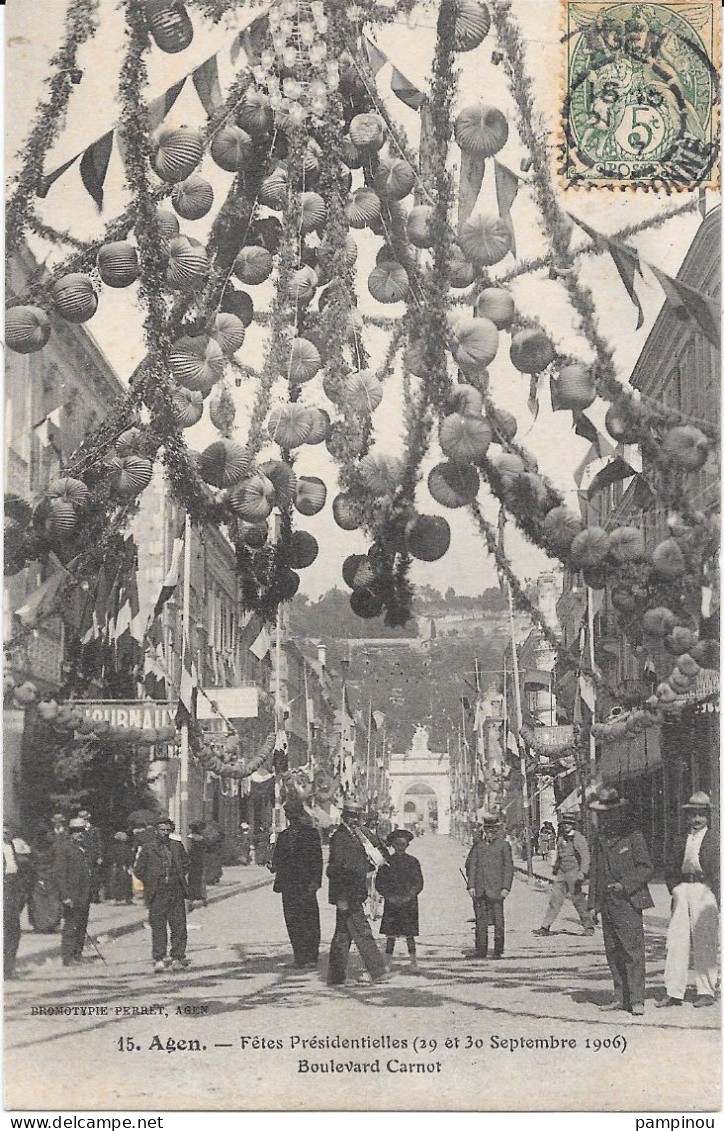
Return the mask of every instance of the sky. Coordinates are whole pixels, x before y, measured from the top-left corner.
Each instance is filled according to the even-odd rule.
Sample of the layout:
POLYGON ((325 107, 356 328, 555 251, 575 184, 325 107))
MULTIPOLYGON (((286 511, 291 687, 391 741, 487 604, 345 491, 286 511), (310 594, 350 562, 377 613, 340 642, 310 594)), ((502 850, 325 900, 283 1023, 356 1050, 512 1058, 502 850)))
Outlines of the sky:
MULTIPOLYGON (((48 60, 61 41, 66 0, 23 0, 6 11, 5 174, 12 174, 42 89, 48 60)), ((81 82, 74 91, 62 135, 46 162, 50 172, 110 129, 119 118, 115 92, 122 55, 123 18, 116 0, 100 0, 101 22, 97 36, 80 51, 81 82)), ((586 454, 588 443, 573 433, 570 412, 552 413, 545 379, 540 390, 540 412, 535 422, 527 409, 528 379, 512 368, 508 357, 509 337, 501 332, 499 353, 490 368, 492 400, 518 418, 518 440, 534 453, 544 474, 577 506, 572 472, 586 454)), ((585 257, 580 277, 595 293, 600 329, 613 347, 618 377, 627 380, 663 300, 661 288, 647 271, 638 289, 645 314, 644 328, 636 331, 636 315, 609 256, 585 257)), ((452 547, 440 562, 412 564, 412 581, 473 595, 496 583, 495 571, 469 515, 444 509, 429 497, 425 482, 429 469, 442 458, 436 442, 424 464, 417 508, 426 513, 443 514, 452 525, 452 547)), ((560 5, 552 0, 513 0, 512 8, 523 30, 541 130, 547 130, 552 163, 560 118, 562 54, 558 25, 560 5)), ((326 510, 312 518, 297 517, 297 525, 313 533, 321 545, 318 560, 302 573, 301 591, 313 599, 341 580, 341 563, 348 554, 364 552, 368 544, 360 533, 340 532, 331 515, 331 500, 337 489, 334 466, 323 445, 299 449, 298 473, 319 475, 328 485, 326 510)), ((104 209, 100 215, 81 185, 77 165, 56 183, 39 209, 44 219, 83 238, 95 237, 127 201, 119 155, 114 149, 107 179, 104 209)), ((490 54, 497 46, 492 32, 476 51, 462 55, 455 112, 481 99, 502 109, 510 123, 509 139, 498 157, 516 172, 526 154, 514 127, 514 106, 503 67, 493 65, 490 54)), ((97 314, 87 325, 124 383, 145 352, 134 286, 125 291, 103 290, 97 314)), ((194 13, 195 40, 185 52, 171 56, 154 49, 149 58, 149 95, 153 98, 218 50, 223 91, 232 75, 227 49, 237 28, 249 22, 249 8, 244 16, 213 28, 194 13)), ((512 289, 516 304, 524 316, 539 318, 559 348, 585 361, 593 358, 578 330, 562 284, 540 274, 515 280, 512 289)), ((579 189, 565 194, 564 207, 606 234, 651 216, 672 202, 658 194, 579 189)), ((429 81, 436 6, 422 4, 410 25, 406 20, 380 29, 375 40, 403 73, 424 91, 429 81)), ((642 258, 675 275, 701 219, 696 211, 634 238, 642 258)), ((397 452, 401 444, 401 381, 399 372, 386 383, 382 403, 373 416, 378 447, 397 452)), ((522 187, 512 211, 519 257, 530 258, 546 251, 530 191, 522 187)), ((403 304, 382 307, 367 294, 366 280, 381 240, 368 232, 354 232, 360 250, 357 265, 361 309, 364 313, 395 316, 404 312, 403 304)), ((551 566, 548 558, 508 524, 506 548, 520 577, 530 577, 551 566)), ((206 118, 190 81, 166 122, 202 127, 206 118)), ((378 77, 387 106, 415 146, 419 136, 419 116, 385 91, 385 70, 378 77)), ((237 356, 240 361, 260 368, 265 332, 252 325, 237 356)), ((244 442, 253 394, 248 388, 237 390, 230 381, 237 405, 236 438, 244 442)), ((206 157, 199 171, 213 184, 218 203, 232 180, 206 157)), ((388 332, 369 326, 366 341, 375 368, 384 356, 388 332)), ((206 418, 185 435, 191 447, 201 449, 218 435, 206 418)), ((322 393, 322 373, 304 387, 303 402, 330 408, 322 393)), ((487 173, 478 204, 480 211, 496 211, 493 176, 487 173)), ((183 231, 204 241, 212 216, 193 223, 182 222, 183 231)), ((480 497, 485 516, 495 522, 498 505, 484 487, 480 497)), ((270 285, 250 289, 258 309, 268 305, 270 285)), ((605 405, 598 400, 588 414, 602 428, 605 405)), ((33 244, 34 251, 51 264, 56 260, 49 245, 33 244)), ((510 254, 492 273, 508 271, 515 263, 510 254)), ((459 150, 452 145, 451 163, 459 163, 459 150)))

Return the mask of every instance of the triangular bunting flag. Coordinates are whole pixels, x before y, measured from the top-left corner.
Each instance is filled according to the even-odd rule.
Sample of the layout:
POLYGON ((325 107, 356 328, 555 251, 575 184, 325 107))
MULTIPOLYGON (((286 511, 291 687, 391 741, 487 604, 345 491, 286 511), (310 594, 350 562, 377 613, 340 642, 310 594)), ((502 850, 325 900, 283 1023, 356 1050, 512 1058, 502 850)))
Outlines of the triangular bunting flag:
POLYGON ((262 625, 260 632, 256 638, 249 647, 249 652, 257 659, 261 661, 267 656, 270 651, 271 644, 269 635, 265 625, 262 625))
POLYGON ((52 573, 28 598, 21 607, 17 609, 15 614, 23 626, 27 628, 37 624, 40 619, 54 610, 58 594, 71 575, 62 565, 55 555, 51 553, 50 558, 52 573))
POLYGON ((171 597, 178 585, 181 559, 184 548, 184 537, 178 537, 174 540, 169 568, 153 610, 153 618, 158 617, 164 606, 171 597))
POLYGON ((458 228, 469 218, 476 204, 482 185, 485 169, 485 158, 463 149, 461 159, 458 198, 458 228))
POLYGON ((113 145, 113 130, 111 130, 86 150, 81 160, 80 169, 81 178, 84 186, 100 210, 102 209, 104 194, 104 185, 113 145))
POLYGON ((494 164, 495 170, 495 182, 497 203, 500 217, 510 225, 511 235, 511 250, 514 257, 516 256, 516 249, 515 236, 511 216, 511 209, 517 195, 519 186, 519 177, 508 168, 496 160, 494 164))
POLYGON ((388 61, 388 57, 370 40, 366 36, 362 36, 362 45, 369 68, 373 76, 376 76, 382 68, 388 61))
POLYGON ((259 64, 261 60, 261 53, 265 42, 268 24, 268 15, 264 14, 256 19, 236 37, 230 50, 230 58, 232 65, 236 63, 242 49, 246 57, 247 66, 250 68, 259 64))
POLYGON ((685 318, 693 318, 709 341, 717 348, 721 348, 720 320, 716 306, 707 296, 677 279, 672 278, 649 263, 649 266, 664 290, 667 297, 679 315, 685 318))
POLYGON ((596 474, 586 490, 589 498, 613 483, 634 476, 634 470, 619 455, 612 459, 603 469, 596 474))
POLYGON ((636 276, 643 278, 638 253, 632 248, 609 239, 575 216, 570 217, 595 243, 608 251, 612 258, 628 294, 638 313, 636 329, 640 328, 643 324, 644 319, 642 306, 635 289, 636 276))
POLYGON ((66 162, 59 168, 53 172, 43 177, 37 190, 37 194, 42 200, 46 197, 53 184, 78 160, 79 154, 77 154, 66 162))
POLYGON ((416 111, 420 109, 426 100, 425 95, 395 67, 393 67, 391 79, 391 90, 397 97, 401 101, 406 105, 416 111))
POLYGON ((160 126, 176 102, 185 84, 187 76, 185 76, 157 98, 149 102, 147 110, 149 132, 153 132, 160 126))
POLYGON ((193 84, 206 113, 209 118, 222 103, 222 96, 219 76, 217 55, 213 55, 194 71, 192 76, 193 84))

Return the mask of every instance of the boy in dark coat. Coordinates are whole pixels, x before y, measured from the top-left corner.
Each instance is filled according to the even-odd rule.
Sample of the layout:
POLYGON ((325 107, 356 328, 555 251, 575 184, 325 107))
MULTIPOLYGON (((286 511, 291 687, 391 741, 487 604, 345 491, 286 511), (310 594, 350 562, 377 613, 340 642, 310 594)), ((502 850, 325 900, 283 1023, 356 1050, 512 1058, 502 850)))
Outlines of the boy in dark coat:
POLYGON ((505 935, 504 916, 504 901, 511 890, 513 879, 513 863, 511 847, 503 836, 499 818, 494 815, 486 815, 483 819, 483 838, 473 844, 465 865, 468 889, 473 901, 475 912, 475 956, 481 958, 488 958, 488 933, 491 923, 494 928, 494 949, 491 958, 498 959, 503 957, 505 935))
POLYGON ((283 807, 290 826, 280 833, 274 846, 271 869, 275 874, 274 891, 281 894, 283 914, 294 956, 294 965, 300 969, 317 966, 320 940, 320 919, 316 893, 321 886, 323 865, 320 833, 315 828, 300 799, 291 797, 283 807))
POLYGON ((134 874, 143 883, 145 901, 148 907, 152 939, 152 956, 154 973, 163 973, 168 966, 175 971, 187 968, 191 964, 186 957, 187 932, 185 900, 187 895, 188 857, 182 841, 169 839, 176 826, 169 817, 160 817, 156 823, 155 836, 140 847, 133 868, 134 874), (170 959, 166 956, 170 931, 170 959))
POLYGON ((392 848, 393 854, 388 865, 381 867, 377 873, 376 889, 385 899, 380 934, 387 936, 386 955, 393 956, 396 937, 405 937, 412 967, 416 967, 416 937, 419 933, 418 896, 423 889, 423 878, 419 861, 414 857, 407 855, 407 849, 414 836, 407 829, 395 829, 387 836, 387 845, 392 848))
POLYGON ((87 928, 92 892, 92 869, 83 843, 86 826, 84 820, 76 817, 69 822, 70 837, 59 841, 54 858, 54 876, 57 889, 63 908, 63 923, 61 943, 61 954, 63 966, 69 966, 81 962, 87 928))

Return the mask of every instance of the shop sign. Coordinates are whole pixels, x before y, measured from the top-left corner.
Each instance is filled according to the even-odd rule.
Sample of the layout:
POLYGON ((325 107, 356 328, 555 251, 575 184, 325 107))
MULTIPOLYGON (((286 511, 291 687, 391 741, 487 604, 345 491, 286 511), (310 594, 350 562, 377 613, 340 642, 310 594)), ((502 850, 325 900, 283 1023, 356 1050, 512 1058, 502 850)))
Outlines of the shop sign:
POLYGON ((148 730, 157 730, 169 726, 174 726, 178 703, 165 701, 75 700, 70 700, 67 705, 82 711, 86 718, 96 721, 107 721, 112 727, 125 728, 138 728, 148 730))
POLYGON ((228 719, 258 718, 258 688, 254 683, 242 686, 230 688, 207 688, 198 696, 197 705, 197 719, 202 720, 212 720, 219 717, 214 707, 224 716, 228 719))
POLYGON ((539 752, 549 753, 561 750, 572 745, 574 741, 574 729, 572 725, 564 725, 560 726, 535 726, 532 747, 539 752))

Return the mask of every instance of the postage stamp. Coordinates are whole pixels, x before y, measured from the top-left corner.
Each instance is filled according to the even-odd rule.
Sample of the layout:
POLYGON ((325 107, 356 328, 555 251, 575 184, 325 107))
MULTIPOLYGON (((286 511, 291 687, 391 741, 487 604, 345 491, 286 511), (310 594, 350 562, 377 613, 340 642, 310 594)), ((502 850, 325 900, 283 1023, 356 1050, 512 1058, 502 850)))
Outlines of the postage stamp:
POLYGON ((718 11, 713 3, 690 0, 666 0, 662 3, 611 2, 607 0, 563 0, 565 66, 562 115, 563 132, 561 175, 566 187, 633 187, 672 191, 717 185, 719 176, 718 111, 720 101, 718 11))

